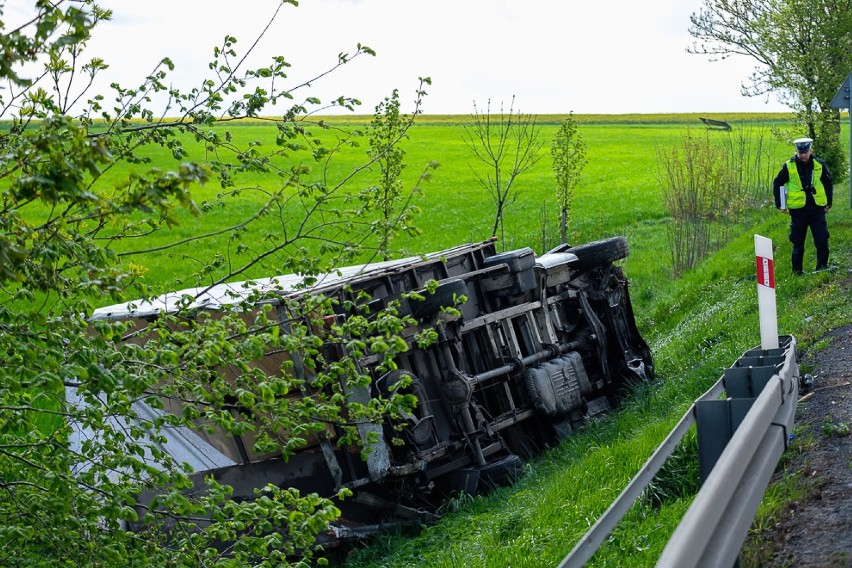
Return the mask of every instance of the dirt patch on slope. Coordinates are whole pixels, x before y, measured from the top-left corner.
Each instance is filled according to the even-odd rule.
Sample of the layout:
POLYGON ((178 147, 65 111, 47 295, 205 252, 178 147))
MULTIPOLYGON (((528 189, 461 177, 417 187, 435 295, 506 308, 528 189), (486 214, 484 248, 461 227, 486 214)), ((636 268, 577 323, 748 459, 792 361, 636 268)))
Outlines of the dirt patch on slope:
POLYGON ((795 429, 798 439, 788 451, 792 454, 775 478, 794 476, 796 486, 804 489, 805 497, 794 502, 783 511, 775 524, 751 535, 743 554, 743 566, 815 568, 852 568, 852 421, 852 326, 834 330, 816 344, 826 348, 800 353, 799 364, 801 371, 814 377, 810 391, 801 393, 795 419, 795 429))

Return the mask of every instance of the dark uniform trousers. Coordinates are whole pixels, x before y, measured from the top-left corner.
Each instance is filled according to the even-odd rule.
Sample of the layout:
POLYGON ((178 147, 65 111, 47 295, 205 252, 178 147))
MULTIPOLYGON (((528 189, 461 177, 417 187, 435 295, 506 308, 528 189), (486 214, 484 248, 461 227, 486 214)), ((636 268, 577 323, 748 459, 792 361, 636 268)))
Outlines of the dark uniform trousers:
POLYGON ((803 260, 807 230, 810 228, 816 251, 816 269, 822 269, 828 266, 829 248, 828 244, 829 234, 824 207, 809 204, 802 208, 790 210, 790 228, 789 239, 792 244, 792 268, 794 273, 801 273, 803 269, 803 260))

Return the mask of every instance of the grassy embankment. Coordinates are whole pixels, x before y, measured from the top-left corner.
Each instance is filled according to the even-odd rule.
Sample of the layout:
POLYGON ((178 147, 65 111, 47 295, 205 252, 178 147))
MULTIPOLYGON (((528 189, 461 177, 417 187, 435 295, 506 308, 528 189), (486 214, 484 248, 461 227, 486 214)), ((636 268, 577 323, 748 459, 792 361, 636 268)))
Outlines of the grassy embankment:
MULTIPOLYGON (((695 115, 575 116, 588 147, 589 162, 575 196, 569 239, 576 244, 623 233, 632 250, 623 264, 629 278, 638 323, 654 354, 658 380, 637 392, 623 408, 593 425, 527 466, 528 474, 512 486, 478 499, 450 504, 456 510, 416 536, 388 536, 347 559, 348 566, 552 566, 557 564, 615 497, 689 406, 744 351, 760 342, 754 275, 753 234, 773 238, 777 265, 779 332, 796 336, 802 349, 811 346, 827 329, 852 322, 848 282, 852 259, 848 184, 837 187, 835 206, 829 217, 834 271, 793 280, 789 271, 786 219, 770 206, 767 186, 767 204, 735 233, 734 240, 680 280, 672 280, 666 234, 667 218, 657 177, 656 151, 672 148, 688 132, 697 136, 726 137, 726 132, 705 130, 695 115)), ((431 159, 440 163, 419 204, 423 211, 416 222, 425 234, 417 240, 401 238, 395 243, 411 254, 489 238, 494 212, 493 202, 471 174, 472 157, 460 136, 469 116, 450 117, 423 117, 406 142, 406 178, 410 183, 431 159)), ((694 471, 689 450, 659 485, 660 503, 645 502, 635 506, 591 564, 597 566, 652 566, 690 500, 694 471)), ((528 246, 543 251, 540 214, 548 208, 551 224, 556 222, 548 145, 538 165, 519 179, 520 197, 507 214, 503 249, 528 246)), ((161 290, 196 285, 186 279, 186 259, 179 250, 131 259, 148 267, 147 280, 161 290)), ((251 192, 245 192, 238 203, 196 219, 188 217, 165 241, 207 232, 214 226, 227 226, 251 208, 251 192)), ((756 132, 772 124, 784 127, 783 115, 713 115, 734 125, 734 132, 756 132)), ((366 147, 366 142, 349 157, 338 161, 332 176, 346 174, 366 147)), ((544 139, 550 141, 561 117, 539 117, 544 139)), ((228 247, 224 236, 193 249, 220 253, 228 247)), ((235 138, 256 138, 259 126, 246 125, 231 129, 235 138)), ((791 153, 786 145, 777 143, 778 164, 791 153)), ((776 490, 764 505, 769 515, 777 503, 776 490)), ((199 199, 216 194, 216 187, 202 188, 199 199)), ((813 248, 809 241, 806 262, 813 262, 813 248)), ((257 184, 277 183, 258 177, 257 184)))
MULTIPOLYGON (((852 323, 849 272, 852 267, 852 214, 849 207, 849 187, 845 182, 835 190, 835 206, 829 216, 833 262, 837 270, 793 279, 789 266, 789 244, 786 239, 786 219, 767 204, 751 226, 743 228, 738 237, 677 282, 668 279, 664 213, 660 205, 660 191, 642 168, 652 169, 653 147, 665 144, 683 134, 686 124, 671 132, 659 125, 619 127, 609 132, 583 124, 581 130, 589 142, 591 162, 576 201, 575 219, 603 219, 599 224, 583 223, 582 241, 619 232, 628 236, 632 255, 623 263, 631 281, 640 329, 649 341, 655 357, 658 380, 637 392, 620 410, 529 465, 528 474, 511 487, 461 505, 436 526, 425 529, 416 537, 388 537, 347 559, 346 566, 554 566, 563 558, 637 471, 696 397, 700 396, 743 351, 760 343, 754 272, 753 234, 760 234, 773 240, 777 265, 779 333, 796 335, 801 349, 816 348, 820 336, 829 329, 852 323), (611 195, 608 203, 589 194, 602 187, 611 195), (619 152, 611 136, 618 135, 621 145, 630 140, 638 143, 619 152), (670 138, 651 136, 666 131, 670 138)), ((655 497, 636 504, 592 562, 590 566, 653 566, 692 498, 697 477, 693 437, 655 485, 655 497)), ((783 502, 801 491, 801 481, 791 477, 770 488, 758 514, 757 525, 771 523, 783 502)), ((788 452, 807 451, 807 440, 796 440, 788 452)), ((813 262, 813 247, 809 241, 807 262, 813 262)))

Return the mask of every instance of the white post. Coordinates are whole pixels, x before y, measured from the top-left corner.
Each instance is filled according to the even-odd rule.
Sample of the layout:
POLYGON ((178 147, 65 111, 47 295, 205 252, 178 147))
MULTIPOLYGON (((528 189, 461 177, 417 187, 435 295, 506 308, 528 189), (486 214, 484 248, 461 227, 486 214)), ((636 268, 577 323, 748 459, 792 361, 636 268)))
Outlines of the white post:
POLYGON ((772 240, 755 234, 755 247, 760 328, 762 350, 779 348, 778 338, 775 281, 772 244, 772 240))

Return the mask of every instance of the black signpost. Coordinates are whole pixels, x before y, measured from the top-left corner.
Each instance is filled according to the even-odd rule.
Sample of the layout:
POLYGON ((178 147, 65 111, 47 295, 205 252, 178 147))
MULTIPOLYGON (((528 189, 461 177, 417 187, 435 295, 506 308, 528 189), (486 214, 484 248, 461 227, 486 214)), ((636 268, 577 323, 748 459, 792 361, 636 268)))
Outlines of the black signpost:
POLYGON ((852 208, 852 109, 850 106, 850 99, 852 96, 852 72, 847 77, 837 93, 831 101, 831 108, 844 109, 849 110, 850 124, 850 158, 849 162, 850 172, 850 208, 852 208))

